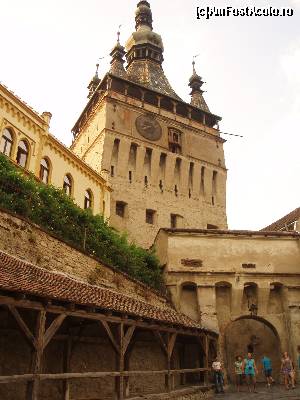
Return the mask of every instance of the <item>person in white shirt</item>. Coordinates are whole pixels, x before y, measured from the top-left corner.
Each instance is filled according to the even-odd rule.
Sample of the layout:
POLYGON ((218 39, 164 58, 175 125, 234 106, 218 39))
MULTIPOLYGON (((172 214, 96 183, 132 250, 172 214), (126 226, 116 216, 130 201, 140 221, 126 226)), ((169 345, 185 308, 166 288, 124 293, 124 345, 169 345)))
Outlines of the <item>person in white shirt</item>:
POLYGON ((224 386, 223 373, 222 362, 216 357, 212 364, 212 369, 214 374, 215 390, 216 393, 224 393, 224 391, 223 384, 224 386))

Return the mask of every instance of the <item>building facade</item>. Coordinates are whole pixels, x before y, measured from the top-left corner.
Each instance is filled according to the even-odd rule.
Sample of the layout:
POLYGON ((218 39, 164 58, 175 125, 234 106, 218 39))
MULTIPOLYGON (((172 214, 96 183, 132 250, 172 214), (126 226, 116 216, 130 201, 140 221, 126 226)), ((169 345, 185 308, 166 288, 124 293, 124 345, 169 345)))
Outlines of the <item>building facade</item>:
POLYGON ((8 157, 14 163, 26 172, 31 172, 42 182, 61 188, 82 208, 90 208, 96 214, 102 214, 109 219, 110 207, 110 195, 111 189, 105 179, 54 137, 49 131, 51 116, 50 112, 45 112, 40 115, 4 86, 0 84, 0 151, 8 157))
POLYGON ((100 174, 106 174, 113 189, 111 204, 111 225, 122 231, 128 232, 130 238, 148 248, 152 243, 160 227, 172 227, 227 228, 225 203, 226 195, 226 169, 223 148, 224 139, 219 136, 218 123, 221 118, 211 113, 203 97, 202 79, 196 72, 193 63, 193 73, 189 82, 191 93, 191 103, 186 103, 176 94, 167 79, 162 68, 163 56, 163 45, 161 37, 152 30, 152 15, 149 3, 141 0, 136 11, 136 30, 128 40, 124 49, 118 41, 111 53, 111 70, 100 80, 96 74, 89 86, 89 102, 73 128, 74 140, 71 148, 77 156, 81 158, 100 174), (126 58, 126 68, 124 68, 124 54, 126 58))
POLYGON ((262 355, 267 354, 272 360, 275 378, 279 381, 280 375, 281 353, 288 350, 296 364, 300 336, 300 252, 299 248, 300 234, 296 232, 269 232, 206 230, 171 230, 161 229, 154 243, 161 261, 164 266, 166 283, 176 309, 205 324, 219 331, 219 349, 226 366, 229 378, 234 382, 234 362, 237 355, 243 356, 249 351, 253 352, 259 366, 262 355))

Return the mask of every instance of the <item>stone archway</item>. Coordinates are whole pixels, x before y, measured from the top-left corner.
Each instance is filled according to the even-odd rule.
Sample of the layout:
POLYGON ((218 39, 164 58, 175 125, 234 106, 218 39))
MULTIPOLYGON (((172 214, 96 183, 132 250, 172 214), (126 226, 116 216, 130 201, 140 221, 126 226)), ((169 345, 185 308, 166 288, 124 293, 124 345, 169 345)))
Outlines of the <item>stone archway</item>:
MULTIPOLYGON (((253 353, 258 368, 261 372, 261 360, 264 354, 272 359, 273 373, 274 378, 278 381, 280 376, 281 342, 277 332, 274 326, 264 319, 256 316, 241 316, 227 326, 225 333, 225 350, 227 373, 229 379, 232 383, 234 380, 234 363, 236 355, 241 355, 243 359, 249 350, 253 353)), ((258 381, 265 381, 264 376, 259 372, 257 377, 258 381)))

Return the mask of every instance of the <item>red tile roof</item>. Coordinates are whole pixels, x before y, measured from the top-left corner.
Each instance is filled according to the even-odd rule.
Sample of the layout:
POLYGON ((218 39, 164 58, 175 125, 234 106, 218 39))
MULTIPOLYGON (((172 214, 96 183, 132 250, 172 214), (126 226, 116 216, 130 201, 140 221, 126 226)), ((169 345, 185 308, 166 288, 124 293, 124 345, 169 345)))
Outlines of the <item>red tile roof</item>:
POLYGON ((294 210, 280 219, 276 221, 270 225, 262 229, 262 231, 275 231, 286 230, 286 227, 292 223, 295 222, 300 219, 300 207, 294 210))
POLYGON ((161 308, 112 290, 99 286, 94 286, 65 275, 63 273, 50 271, 41 268, 5 253, 0 250, 0 289, 9 291, 18 292, 26 294, 54 300, 58 300, 83 305, 97 307, 101 309, 108 310, 138 317, 146 318, 157 321, 187 328, 205 329, 201 325, 182 314, 177 313, 171 306, 167 304, 161 308))

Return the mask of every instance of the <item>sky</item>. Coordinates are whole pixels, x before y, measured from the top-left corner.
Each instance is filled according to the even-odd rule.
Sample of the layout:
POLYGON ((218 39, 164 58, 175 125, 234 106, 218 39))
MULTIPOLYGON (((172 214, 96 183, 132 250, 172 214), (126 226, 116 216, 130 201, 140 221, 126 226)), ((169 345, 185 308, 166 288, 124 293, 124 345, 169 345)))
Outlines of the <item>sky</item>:
MULTIPOLYGON (((163 68, 176 93, 186 101, 190 101, 188 81, 192 71, 192 58, 196 54, 196 69, 205 82, 205 98, 212 112, 223 117, 219 129, 224 132, 244 137, 226 136, 225 155, 228 171, 227 192, 227 208, 229 229, 260 229, 300 206, 300 0, 168 0, 150 0, 153 16, 153 30, 161 35, 165 47, 163 68), (293 8, 293 17, 219 17, 197 20, 196 8, 209 6, 222 7, 255 7, 293 8)), ((125 43, 134 29, 134 16, 137 0, 0 0, 1 18, 0 32, 1 36, 0 81, 40 113, 47 110, 53 114, 50 131, 64 143, 70 145, 72 138, 71 130, 87 101, 87 86, 95 71, 95 64, 100 61, 99 74, 103 75, 108 71, 110 59, 109 54, 116 41, 118 28, 121 23, 121 43, 125 43)))

